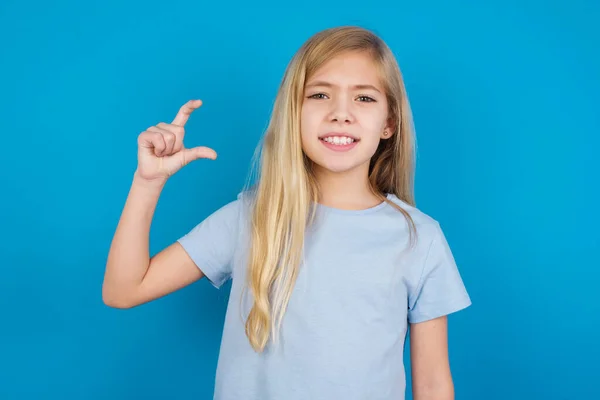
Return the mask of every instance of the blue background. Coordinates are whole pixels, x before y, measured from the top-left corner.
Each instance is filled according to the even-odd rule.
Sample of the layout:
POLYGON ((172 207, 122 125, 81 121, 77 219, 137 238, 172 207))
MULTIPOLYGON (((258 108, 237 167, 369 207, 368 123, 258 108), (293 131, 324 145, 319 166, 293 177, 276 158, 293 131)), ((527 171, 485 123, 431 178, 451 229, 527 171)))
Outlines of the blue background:
POLYGON ((192 97, 205 100, 188 124, 186 144, 211 146, 220 154, 217 161, 199 160, 171 178, 161 198, 152 227, 151 248, 153 253, 174 241, 211 212, 234 197, 244 182, 255 145, 267 124, 274 96, 287 62, 303 41, 320 29, 353 23, 376 30, 394 50, 405 76, 418 134, 417 206, 441 222, 473 301, 473 307, 450 317, 450 356, 458 400, 599 398, 600 308, 596 295, 599 282, 600 165, 595 155, 600 144, 600 51, 600 4, 593 1, 469 1, 308 2, 288 5, 185 1, 20 2, 4 0, 0 5, 0 102, 2 153, 0 160, 0 251, 0 399, 210 399, 228 290, 217 291, 204 280, 160 300, 129 310, 110 309, 102 304, 101 287, 107 253, 136 165, 136 136, 150 125, 171 120, 180 106, 192 97))

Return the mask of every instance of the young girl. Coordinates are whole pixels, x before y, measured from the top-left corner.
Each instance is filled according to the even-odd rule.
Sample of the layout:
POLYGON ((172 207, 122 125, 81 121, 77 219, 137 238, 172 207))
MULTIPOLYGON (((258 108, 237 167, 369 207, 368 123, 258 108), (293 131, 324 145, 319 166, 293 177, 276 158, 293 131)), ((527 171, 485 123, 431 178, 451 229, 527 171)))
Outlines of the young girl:
POLYGON ((193 111, 202 105, 198 99, 184 105, 171 123, 159 123, 139 135, 138 167, 110 249, 103 288, 103 301, 111 307, 130 308, 171 293, 205 276, 217 289, 229 279, 233 279, 216 376, 214 399, 276 400, 339 399, 347 400, 404 399, 405 387, 403 348, 409 326, 414 399, 453 399, 454 393, 447 351, 447 315, 471 305, 448 244, 438 222, 416 208, 413 197, 414 143, 411 114, 401 74, 390 48, 372 32, 358 27, 338 27, 317 33, 302 46, 286 70, 263 143, 259 180, 157 255, 149 257, 149 229, 160 193, 168 177, 193 160, 201 158, 216 159, 216 152, 206 147, 184 148, 184 125, 193 111))

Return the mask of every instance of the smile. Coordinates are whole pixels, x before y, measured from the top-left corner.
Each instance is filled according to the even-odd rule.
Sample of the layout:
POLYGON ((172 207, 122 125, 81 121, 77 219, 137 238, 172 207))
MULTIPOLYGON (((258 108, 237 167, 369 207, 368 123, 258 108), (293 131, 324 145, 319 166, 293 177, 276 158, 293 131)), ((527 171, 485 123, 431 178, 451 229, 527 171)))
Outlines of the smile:
POLYGON ((347 151, 355 147, 359 140, 348 136, 328 136, 320 139, 321 143, 325 145, 328 148, 335 151, 347 151))

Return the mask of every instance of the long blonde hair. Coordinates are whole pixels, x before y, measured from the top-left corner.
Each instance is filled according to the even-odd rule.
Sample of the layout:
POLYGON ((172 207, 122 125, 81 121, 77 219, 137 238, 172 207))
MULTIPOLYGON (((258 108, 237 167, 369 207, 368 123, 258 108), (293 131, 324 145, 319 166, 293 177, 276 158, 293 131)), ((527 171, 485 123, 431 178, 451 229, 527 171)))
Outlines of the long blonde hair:
POLYGON ((250 226, 251 240, 249 249, 247 285, 255 299, 244 326, 251 345, 257 351, 263 351, 270 337, 276 338, 295 284, 302 258, 305 230, 314 217, 314 207, 318 199, 318 187, 312 171, 312 162, 304 153, 301 146, 300 117, 305 82, 317 69, 334 56, 350 51, 368 52, 378 67, 389 105, 389 117, 393 121, 394 134, 388 140, 382 140, 371 161, 369 171, 370 187, 374 194, 403 213, 409 223, 411 242, 416 231, 414 223, 407 212, 386 198, 386 193, 393 194, 411 206, 415 205, 413 186, 414 182, 415 142, 410 108, 400 69, 390 49, 377 35, 362 27, 344 26, 321 31, 304 43, 288 65, 276 97, 270 122, 259 146, 261 151, 258 181, 254 189, 250 226))

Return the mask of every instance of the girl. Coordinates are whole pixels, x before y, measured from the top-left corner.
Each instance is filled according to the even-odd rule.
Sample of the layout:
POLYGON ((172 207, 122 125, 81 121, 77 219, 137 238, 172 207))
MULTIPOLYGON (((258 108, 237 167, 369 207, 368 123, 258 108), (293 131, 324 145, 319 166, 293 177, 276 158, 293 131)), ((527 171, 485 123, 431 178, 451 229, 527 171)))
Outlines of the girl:
POLYGON ((438 222, 416 208, 413 196, 414 148, 411 113, 401 74, 390 48, 372 32, 358 27, 337 27, 317 33, 302 46, 288 66, 275 101, 273 115, 263 140, 259 178, 255 186, 249 187, 154 257, 149 257, 149 229, 160 193, 168 177, 193 160, 201 158, 216 159, 216 152, 206 147, 184 148, 184 126, 191 113, 202 104, 198 99, 184 105, 171 123, 159 123, 139 135, 138 167, 109 252, 103 288, 103 301, 111 307, 130 308, 171 293, 205 276, 217 289, 229 279, 233 279, 217 369, 215 400, 404 399, 405 385, 403 347, 409 327, 414 399, 452 399, 454 395, 447 348, 447 315, 471 304, 448 244, 438 222))

